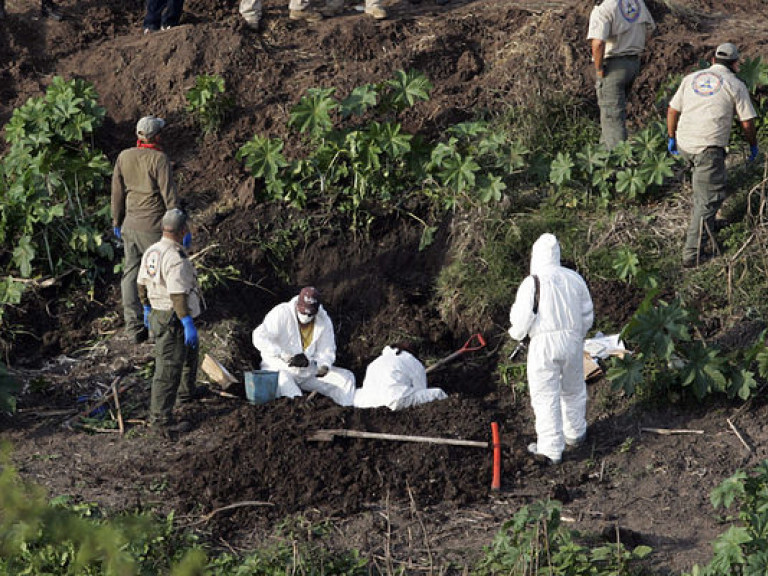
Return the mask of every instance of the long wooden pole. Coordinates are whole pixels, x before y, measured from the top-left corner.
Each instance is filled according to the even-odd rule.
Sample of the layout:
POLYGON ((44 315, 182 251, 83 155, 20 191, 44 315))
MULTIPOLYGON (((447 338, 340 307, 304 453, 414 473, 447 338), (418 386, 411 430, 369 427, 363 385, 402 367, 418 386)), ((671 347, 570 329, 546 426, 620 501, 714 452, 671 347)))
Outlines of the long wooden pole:
POLYGON ((318 440, 332 440, 334 436, 388 440, 428 443, 487 448, 489 443, 487 442, 431 437, 402 435, 341 429, 323 429, 318 431, 309 439, 318 440))

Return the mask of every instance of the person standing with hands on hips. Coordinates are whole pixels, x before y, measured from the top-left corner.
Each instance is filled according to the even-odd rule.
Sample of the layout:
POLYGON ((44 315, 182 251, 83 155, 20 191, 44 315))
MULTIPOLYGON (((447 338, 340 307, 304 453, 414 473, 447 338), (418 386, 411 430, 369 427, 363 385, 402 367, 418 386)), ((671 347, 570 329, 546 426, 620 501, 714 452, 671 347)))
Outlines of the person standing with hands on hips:
POLYGON ((162 239, 149 247, 142 258, 137 281, 139 294, 143 307, 144 325, 155 333, 155 370, 151 390, 150 423, 166 437, 169 433, 188 431, 192 426, 186 421, 175 423, 172 412, 174 404, 183 404, 204 396, 204 388, 196 386, 199 343, 195 320, 205 307, 195 268, 189 259, 182 243, 188 232, 187 215, 179 209, 173 209, 166 212, 162 219, 162 239))
POLYGON ((643 0, 606 0, 599 5, 594 7, 590 15, 588 37, 590 41, 592 57, 596 73, 596 93, 600 110, 601 142, 609 151, 615 148, 618 143, 627 139, 626 118, 626 105, 629 92, 639 72, 640 66, 640 56, 644 50, 647 36, 657 27, 643 0))
POLYGON ((125 329, 135 343, 147 341, 149 334, 142 321, 142 307, 138 297, 136 281, 142 256, 146 249, 162 238, 161 221, 166 211, 177 207, 178 201, 171 163, 160 144, 160 135, 165 125, 164 119, 153 116, 145 116, 138 121, 136 127, 137 142, 135 147, 122 151, 116 161, 111 182, 111 210, 114 236, 123 241, 124 257, 121 290, 125 329))
POLYGON ((587 431, 586 414, 587 391, 583 373, 583 342, 593 322, 593 303, 586 283, 578 273, 560 265, 560 246, 554 234, 545 233, 538 238, 532 248, 529 276, 521 283, 510 311, 510 337, 521 342, 526 336, 530 337, 527 365, 527 374, 531 401, 534 412, 537 441, 528 446, 528 451, 552 464, 560 464, 565 445, 578 446, 585 440, 587 431))
POLYGON ((734 113, 738 117, 745 138, 750 146, 749 162, 754 161, 758 154, 758 147, 755 120, 757 115, 745 84, 737 77, 739 53, 738 48, 730 42, 717 46, 709 68, 686 75, 669 104, 667 115, 668 149, 672 155, 680 155, 692 171, 693 204, 692 217, 688 227, 683 253, 682 266, 689 268, 697 266, 701 260, 702 240, 709 238, 716 250, 718 245, 715 236, 715 216, 726 197, 726 184, 727 176, 725 163, 726 149, 729 143, 734 113))

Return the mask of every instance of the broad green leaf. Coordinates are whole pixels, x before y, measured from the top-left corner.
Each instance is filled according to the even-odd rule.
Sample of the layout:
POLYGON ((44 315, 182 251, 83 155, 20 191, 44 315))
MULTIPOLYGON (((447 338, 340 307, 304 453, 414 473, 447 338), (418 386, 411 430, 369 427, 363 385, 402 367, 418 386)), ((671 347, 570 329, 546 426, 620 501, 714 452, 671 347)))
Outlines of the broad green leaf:
POLYGON ((498 202, 501 200, 503 192, 507 187, 500 176, 489 175, 480 177, 478 191, 481 201, 485 204, 492 202, 498 202))
POLYGON ((280 170, 289 164, 281 153, 284 146, 283 142, 278 138, 271 139, 257 134, 248 142, 239 149, 236 156, 238 160, 245 160, 245 165, 256 178, 264 178, 268 183, 276 180, 280 170))
POLYGON ((715 487, 710 494, 710 500, 714 508, 717 509, 721 507, 730 508, 734 501, 744 499, 746 493, 744 483, 748 475, 743 471, 739 470, 734 474, 715 487))
POLYGON ((23 236, 19 241, 18 245, 13 249, 13 261, 19 268, 21 276, 28 279, 32 273, 32 262, 35 256, 35 249, 29 236, 23 236))
POLYGON ((637 276, 639 269, 639 259, 636 253, 624 245, 616 253, 611 267, 616 271, 620 280, 626 280, 637 276))
POLYGON ((680 306, 679 301, 674 301, 671 305, 661 301, 654 307, 639 311, 630 321, 624 331, 624 337, 637 343, 639 348, 645 352, 663 358, 668 361, 675 349, 675 341, 689 341, 690 337, 687 326, 689 318, 688 312, 680 306))
POLYGON ((724 365, 723 359, 719 357, 719 351, 714 348, 707 348, 700 342, 696 341, 690 344, 685 351, 686 361, 680 372, 682 387, 690 386, 698 399, 702 399, 709 393, 713 391, 724 391, 725 377, 723 373, 724 365))
POLYGON ((390 90, 389 97, 393 105, 396 110, 403 110, 414 105, 417 101, 425 101, 429 99, 429 94, 433 87, 431 83, 423 73, 413 70, 406 72, 402 70, 398 70, 395 74, 395 78, 386 81, 386 85, 390 90))
POLYGON ((403 156, 411 150, 410 143, 412 136, 401 132, 401 124, 387 122, 382 124, 374 122, 369 126, 369 133, 371 137, 376 143, 379 148, 391 158, 398 158, 403 156))
POLYGON ((296 128, 302 133, 309 133, 313 139, 318 139, 331 130, 333 126, 330 113, 340 106, 331 96, 335 93, 335 88, 310 88, 307 93, 290 112, 289 126, 296 128))
POLYGON ((714 557, 710 565, 719 574, 730 574, 732 569, 736 566, 745 564, 745 558, 741 545, 748 543, 752 539, 746 529, 742 527, 731 526, 727 531, 719 536, 712 545, 714 553, 714 557))
POLYGON ((672 170, 675 161, 673 157, 665 153, 657 153, 648 157, 640 170, 640 175, 647 185, 654 185, 659 186, 663 185, 665 178, 671 178, 674 174, 672 170))
POLYGON ((484 134, 488 131, 488 125, 484 122, 477 121, 473 122, 463 122, 452 126, 446 131, 449 133, 465 140, 469 140, 473 137, 484 134))
POLYGON ((549 179, 551 183, 555 184, 557 186, 563 186, 569 183, 572 178, 572 170, 575 165, 569 153, 558 152, 555 159, 551 163, 549 179))
POLYGON ((629 168, 621 171, 616 174, 616 188, 617 192, 625 194, 629 200, 633 200, 642 195, 646 189, 646 181, 636 168, 629 168))
POLYGON ((644 370, 645 364, 642 355, 633 355, 627 354, 622 357, 612 357, 610 366, 606 374, 606 376, 611 383, 612 390, 617 391, 621 390, 628 396, 632 396, 644 381, 644 370))
POLYGON ((476 174, 482 169, 480 167, 471 156, 463 157, 457 153, 455 156, 444 159, 442 170, 439 173, 443 186, 448 187, 459 193, 473 187, 475 183, 476 174))
POLYGON ((375 85, 368 84, 354 88, 348 97, 341 102, 341 114, 344 119, 352 115, 362 115, 371 108, 377 105, 378 99, 378 94, 375 85))

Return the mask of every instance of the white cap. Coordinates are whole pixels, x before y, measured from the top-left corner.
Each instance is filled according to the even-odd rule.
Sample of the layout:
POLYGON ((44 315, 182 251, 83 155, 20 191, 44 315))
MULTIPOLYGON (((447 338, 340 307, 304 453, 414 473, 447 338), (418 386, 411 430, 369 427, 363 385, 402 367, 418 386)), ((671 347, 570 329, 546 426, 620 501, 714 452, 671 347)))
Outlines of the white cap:
POLYGON ((728 61, 735 61, 739 59, 739 53, 738 49, 734 44, 730 43, 725 43, 720 45, 716 48, 715 55, 716 58, 728 61))
POLYGON ((138 137, 150 139, 157 135, 162 130, 165 125, 164 119, 150 115, 142 118, 137 122, 136 129, 136 133, 138 137))

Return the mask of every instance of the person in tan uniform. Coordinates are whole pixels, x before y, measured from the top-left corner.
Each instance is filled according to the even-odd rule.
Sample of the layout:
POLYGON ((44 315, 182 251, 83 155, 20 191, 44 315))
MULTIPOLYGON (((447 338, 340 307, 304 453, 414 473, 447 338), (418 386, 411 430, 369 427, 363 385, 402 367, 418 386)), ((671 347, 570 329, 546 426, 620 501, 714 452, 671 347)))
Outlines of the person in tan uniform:
MULTIPOLYGON (((343 12, 345 7, 345 0, 326 0, 323 8, 315 9, 311 0, 290 0, 289 5, 289 18, 292 20, 301 20, 309 22, 314 22, 322 20, 324 16, 331 16, 339 14, 343 12)), ((381 4, 381 0, 365 0, 363 9, 366 14, 378 20, 387 18, 388 14, 381 4)))
POLYGON ((710 67, 690 74, 684 78, 669 104, 667 113, 668 151, 674 155, 681 155, 692 171, 693 203, 692 217, 687 231, 682 263, 684 267, 695 267, 701 262, 703 239, 710 239, 713 246, 717 247, 715 236, 715 216, 726 197, 726 173, 725 160, 734 114, 738 117, 745 137, 750 146, 749 162, 757 157, 758 149, 755 119, 757 115, 745 84, 737 77, 739 53, 738 48, 729 42, 717 47, 710 67))
POLYGON ((203 396, 205 389, 196 387, 198 363, 198 335, 194 320, 201 314, 205 307, 195 268, 189 259, 182 243, 188 231, 186 213, 176 208, 166 212, 162 219, 162 238, 147 249, 142 257, 137 281, 139 296, 143 305, 144 323, 155 335, 155 370, 151 388, 150 423, 166 436, 171 432, 182 432, 191 429, 187 421, 174 422, 172 410, 175 404, 182 404, 203 396))
POLYGON ((148 332, 142 321, 142 309, 138 295, 136 281, 142 255, 148 247, 161 238, 161 220, 166 211, 177 206, 178 201, 171 163, 160 144, 159 137, 165 123, 163 119, 147 115, 139 120, 136 127, 137 141, 136 147, 122 151, 116 161, 112 177, 111 196, 111 209, 114 235, 124 242, 124 263, 121 289, 125 328, 129 336, 137 343, 147 340, 148 332))
POLYGON ((626 106, 628 94, 640 70, 640 56, 644 49, 647 37, 655 28, 655 23, 643 0, 606 0, 599 5, 594 7, 590 15, 588 36, 591 46, 592 57, 596 73, 596 89, 598 104, 600 109, 601 143, 609 150, 613 149, 618 143, 627 139, 626 120, 626 106))

